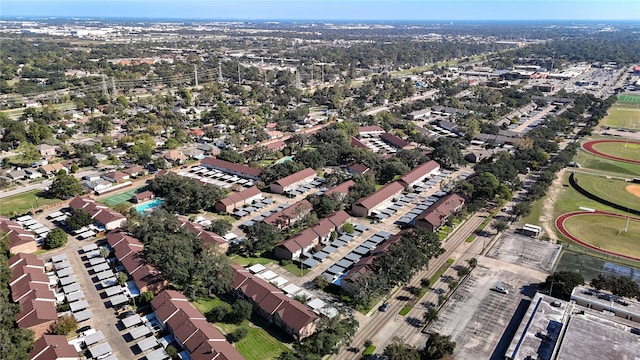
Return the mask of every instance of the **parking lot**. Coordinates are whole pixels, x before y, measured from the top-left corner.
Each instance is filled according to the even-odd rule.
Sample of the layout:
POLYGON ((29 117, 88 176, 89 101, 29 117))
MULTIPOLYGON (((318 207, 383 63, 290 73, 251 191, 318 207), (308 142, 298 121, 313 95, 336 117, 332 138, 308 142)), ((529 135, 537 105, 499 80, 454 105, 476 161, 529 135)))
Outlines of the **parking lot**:
POLYGON ((512 231, 508 231, 500 237, 500 238, 487 254, 488 257, 523 266, 542 271, 550 271, 560 253, 561 245, 523 235, 512 231))
POLYGON ((478 265, 464 283, 463 282, 438 314, 438 320, 429 327, 428 332, 438 332, 443 335, 451 335, 452 340, 456 342, 457 346, 453 357, 457 359, 489 359, 502 338, 506 328, 519 305, 523 300, 527 301, 533 294, 531 285, 544 280, 546 274, 541 272, 503 263, 484 257, 480 257, 478 265), (498 286, 507 290, 507 294, 495 291, 498 286))

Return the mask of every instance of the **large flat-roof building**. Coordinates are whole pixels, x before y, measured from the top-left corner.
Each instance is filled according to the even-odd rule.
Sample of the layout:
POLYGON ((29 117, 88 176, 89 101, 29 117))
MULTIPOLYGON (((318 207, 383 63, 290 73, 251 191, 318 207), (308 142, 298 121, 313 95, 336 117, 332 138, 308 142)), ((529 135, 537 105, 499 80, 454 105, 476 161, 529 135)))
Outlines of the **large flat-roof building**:
MULTIPOLYGON (((640 352, 640 340, 638 328, 638 324, 633 321, 612 315, 607 309, 599 311, 585 307, 573 301, 569 302, 550 297, 540 293, 536 293, 505 354, 505 360, 526 360, 530 359, 551 360, 577 359, 584 360, 621 359, 637 359, 640 352)), ((582 293, 604 295, 587 287, 578 287, 573 290, 574 295, 592 297, 582 293)), ((624 300, 628 305, 637 308, 638 304, 624 300)), ((625 306, 618 303, 619 307, 625 306)))

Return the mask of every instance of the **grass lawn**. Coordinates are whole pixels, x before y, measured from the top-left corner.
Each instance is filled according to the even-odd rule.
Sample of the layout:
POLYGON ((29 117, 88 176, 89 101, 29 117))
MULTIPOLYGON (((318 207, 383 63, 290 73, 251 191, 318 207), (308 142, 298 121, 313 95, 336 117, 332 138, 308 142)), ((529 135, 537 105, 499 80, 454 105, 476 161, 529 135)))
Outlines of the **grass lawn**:
POLYGON ((364 350, 363 355, 364 356, 366 357, 367 356, 373 355, 376 349, 376 346, 374 345, 370 345, 364 350))
POLYGON ((601 121, 599 125, 604 126, 609 126, 619 128, 634 128, 634 123, 636 128, 640 129, 640 110, 636 104, 620 103, 615 103, 609 110, 607 115, 601 121))
POLYGON ((408 314, 412 308, 412 306, 404 306, 399 313, 399 315, 404 316, 408 314))
POLYGON ((618 213, 619 211, 583 196, 570 186, 568 180, 569 174, 565 173, 563 176, 563 187, 558 196, 554 199, 554 212, 553 217, 554 219, 563 214, 568 212, 579 211, 579 207, 593 208, 599 210, 618 213))
POLYGON ((540 223, 540 218, 542 213, 543 207, 544 198, 536 200, 533 204, 532 203, 530 214, 520 220, 519 223, 523 224, 527 223, 537 225, 541 224, 540 223))
POLYGON ((599 143, 592 147, 596 150, 606 154, 622 158, 640 161, 640 144, 634 143, 621 143, 608 142, 604 143, 599 143))
MULTIPOLYGON (((621 94, 617 96, 617 100, 620 102, 625 103, 639 104, 640 102, 640 96, 633 94, 621 94)), ((615 106, 618 104, 614 105, 615 106)))
MULTIPOLYGON (((238 255, 234 255, 230 257, 230 261, 236 264, 244 267, 257 264, 266 265, 272 263, 279 264, 278 260, 265 257, 246 257, 238 255)), ((293 263, 280 267, 286 270, 291 274, 295 276, 302 276, 306 274, 311 270, 307 269, 300 269, 300 265, 294 262, 293 263)))
POLYGON ((575 176, 580 186, 593 194, 622 206, 640 211, 640 198, 629 193, 626 189, 626 187, 632 184, 620 179, 608 179, 605 177, 587 174, 577 173, 575 176))
POLYGON ((216 306, 220 306, 220 305, 228 307, 230 310, 231 306, 228 303, 222 300, 217 297, 210 297, 206 298, 200 298, 193 302, 193 304, 201 313, 205 314, 209 311, 216 306))
MULTIPOLYGON (((224 333, 227 334, 242 326, 248 328, 248 335, 236 344, 238 351, 247 359, 259 360, 264 359, 275 359, 283 352, 291 350, 286 345, 282 343, 282 339, 276 338, 278 330, 277 329, 270 333, 268 325, 258 318, 252 317, 252 323, 246 320, 241 324, 215 323, 214 325, 224 333)), ((230 309, 230 305, 224 301, 216 297, 211 297, 197 299, 193 304, 203 314, 211 310, 213 307, 222 305, 230 309)))
POLYGON ((636 257, 640 257, 640 221, 629 220, 628 232, 620 232, 626 227, 627 219, 609 216, 588 214, 568 218, 565 222, 565 228, 573 235, 581 240, 597 247, 618 253, 636 257))
POLYGON ((429 284, 432 286, 437 282, 454 261, 453 259, 447 259, 447 261, 443 264, 440 267, 429 280, 429 284))
POLYGON ((599 173, 608 174, 612 173, 631 177, 640 175, 640 165, 611 160, 599 157, 592 154, 588 153, 583 150, 579 150, 574 160, 583 168, 594 170, 599 173))
POLYGON ((12 196, 3 198, 0 201, 0 215, 11 217, 15 215, 19 215, 31 210, 36 209, 41 206, 57 203, 62 201, 56 198, 44 198, 45 194, 38 190, 32 190, 12 196))

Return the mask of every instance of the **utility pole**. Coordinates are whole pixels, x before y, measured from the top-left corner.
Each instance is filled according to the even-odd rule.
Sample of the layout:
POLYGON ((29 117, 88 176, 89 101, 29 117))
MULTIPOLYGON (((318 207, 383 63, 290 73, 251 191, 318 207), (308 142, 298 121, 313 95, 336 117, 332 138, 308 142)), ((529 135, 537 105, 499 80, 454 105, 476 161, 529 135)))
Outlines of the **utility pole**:
POLYGON ((198 80, 197 65, 194 64, 194 72, 195 84, 196 88, 199 84, 198 85, 198 80))

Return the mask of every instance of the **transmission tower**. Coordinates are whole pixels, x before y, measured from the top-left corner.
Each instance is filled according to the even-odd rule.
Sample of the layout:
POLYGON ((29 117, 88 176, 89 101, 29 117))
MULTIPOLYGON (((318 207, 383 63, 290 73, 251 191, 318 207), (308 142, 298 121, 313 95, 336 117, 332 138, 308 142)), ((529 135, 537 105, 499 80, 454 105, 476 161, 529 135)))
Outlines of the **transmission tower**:
POLYGON ((219 83, 223 83, 224 82, 223 79, 222 73, 221 62, 219 62, 218 71, 218 81, 219 83))
POLYGON ((302 88, 301 84, 301 80, 300 73, 298 68, 296 68, 295 73, 296 74, 295 85, 297 89, 301 89, 302 88))
POLYGON ((194 64, 194 72, 195 84, 196 88, 199 84, 198 85, 198 80, 197 65, 194 64))
POLYGON ((117 92, 115 84, 115 78, 112 77, 111 80, 112 92, 112 96, 117 96, 117 92))
POLYGON ((102 77, 102 83, 101 88, 102 86, 102 91, 103 95, 107 96, 109 95, 106 81, 106 77, 104 74, 102 77))

